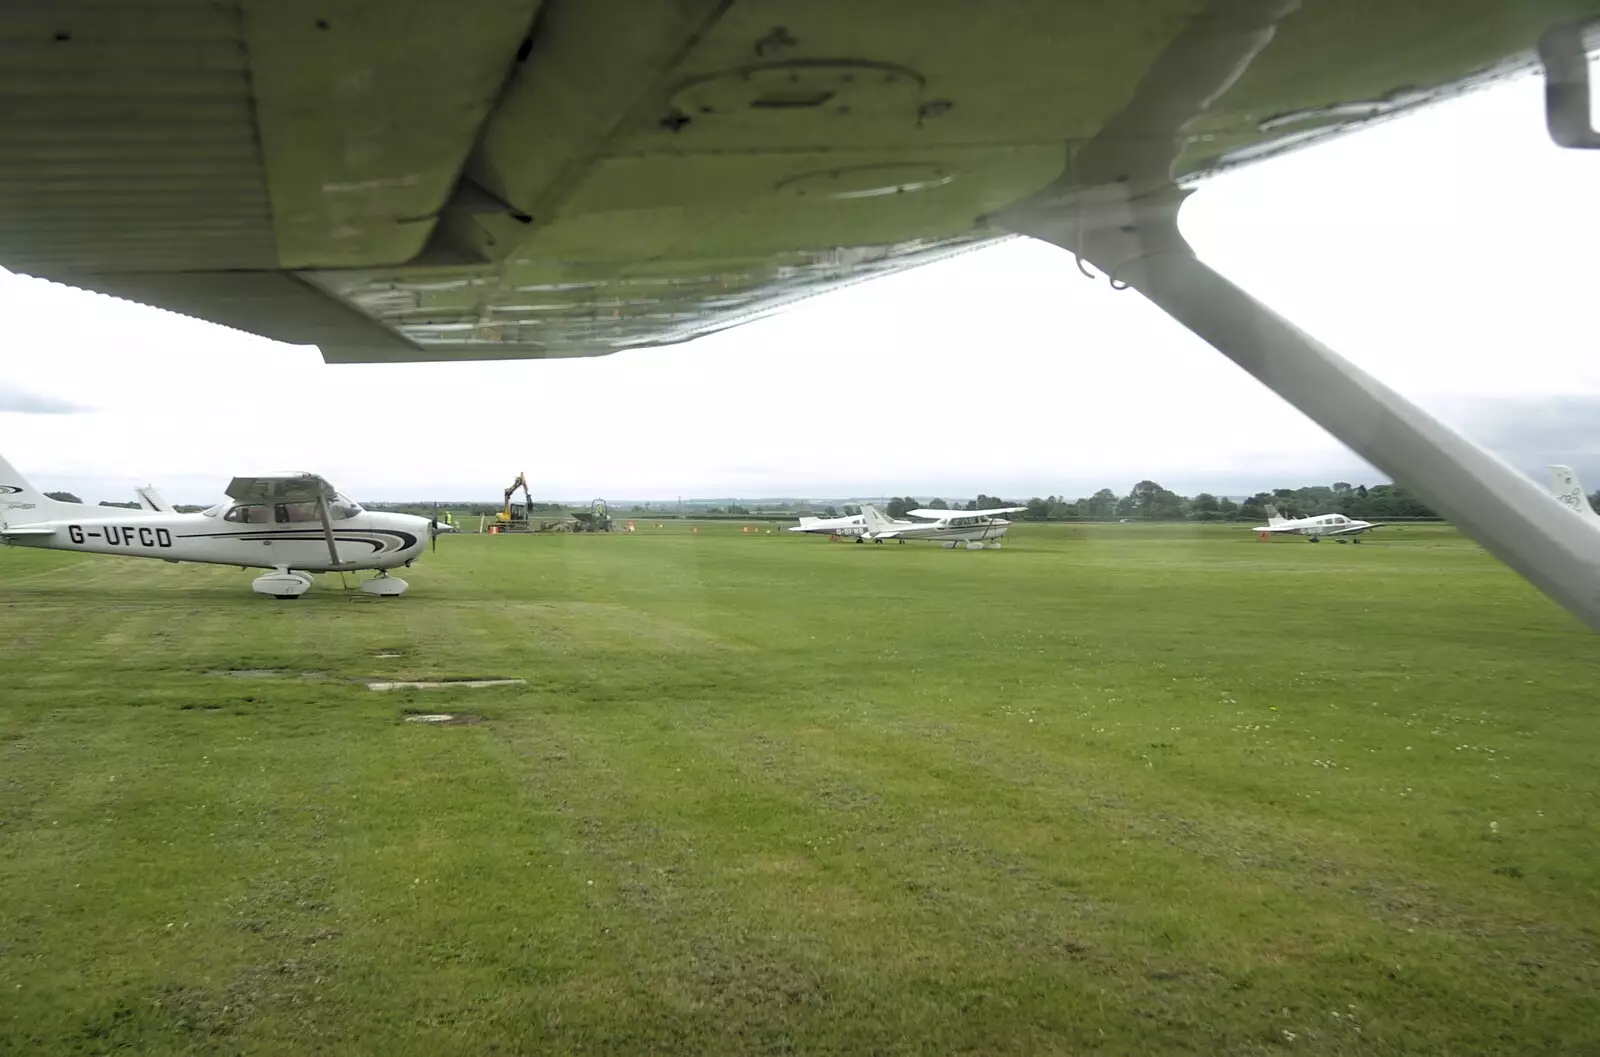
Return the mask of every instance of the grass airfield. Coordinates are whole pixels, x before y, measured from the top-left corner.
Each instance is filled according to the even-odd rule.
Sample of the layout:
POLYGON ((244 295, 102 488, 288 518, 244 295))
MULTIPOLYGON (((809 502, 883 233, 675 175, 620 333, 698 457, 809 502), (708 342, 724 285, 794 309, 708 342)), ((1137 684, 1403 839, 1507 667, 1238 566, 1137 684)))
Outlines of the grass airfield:
POLYGON ((1451 529, 1407 526, 1355 546, 1256 539, 1245 527, 1019 527, 1003 552, 828 543, 820 538, 643 522, 637 535, 449 536, 412 570, 406 598, 372 599, 327 576, 297 602, 254 597, 239 570, 0 548, 0 1053, 1193 1053, 1595 1053, 1600 1047, 1599 639, 1451 529), (371 692, 365 679, 524 678, 524 686, 371 692), (403 722, 405 712, 469 713, 478 721, 441 726, 403 722))

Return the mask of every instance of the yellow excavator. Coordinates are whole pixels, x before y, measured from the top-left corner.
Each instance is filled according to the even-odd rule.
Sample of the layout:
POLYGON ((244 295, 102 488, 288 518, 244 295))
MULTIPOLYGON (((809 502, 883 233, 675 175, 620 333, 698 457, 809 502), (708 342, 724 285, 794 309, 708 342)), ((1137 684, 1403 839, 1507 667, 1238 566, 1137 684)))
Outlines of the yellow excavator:
POLYGON ((495 515, 495 523, 504 531, 529 531, 531 527, 531 518, 533 507, 531 496, 524 473, 519 472, 518 476, 504 491, 503 509, 495 515), (513 496, 520 487, 524 502, 519 504, 513 503, 513 496))

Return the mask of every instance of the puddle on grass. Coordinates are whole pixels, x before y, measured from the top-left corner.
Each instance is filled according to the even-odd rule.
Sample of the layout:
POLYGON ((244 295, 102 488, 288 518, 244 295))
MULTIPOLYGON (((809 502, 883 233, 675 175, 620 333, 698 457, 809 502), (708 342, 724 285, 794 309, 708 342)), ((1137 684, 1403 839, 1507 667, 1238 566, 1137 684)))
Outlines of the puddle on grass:
POLYGON ((404 722, 437 725, 470 725, 479 723, 483 721, 483 717, 472 713, 404 713, 403 718, 404 722))
POLYGON ((381 691, 400 689, 473 688, 524 685, 526 681, 520 678, 462 678, 427 681, 391 681, 367 680, 366 685, 370 690, 381 691))

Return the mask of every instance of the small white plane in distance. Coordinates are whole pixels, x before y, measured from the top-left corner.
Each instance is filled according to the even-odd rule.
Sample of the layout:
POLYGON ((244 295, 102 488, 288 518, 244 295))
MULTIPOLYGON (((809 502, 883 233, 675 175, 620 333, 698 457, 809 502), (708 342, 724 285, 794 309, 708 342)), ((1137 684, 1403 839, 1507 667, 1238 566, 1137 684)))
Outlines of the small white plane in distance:
POLYGON ((1268 505, 1264 508, 1269 516, 1268 525, 1256 527, 1252 530, 1258 533, 1295 534, 1307 536, 1309 542, 1316 543, 1323 537, 1335 538, 1337 542, 1359 543, 1361 535, 1382 525, 1356 519, 1339 514, 1327 514, 1295 519, 1282 518, 1274 506, 1268 505))
POLYGON ((858 514, 828 519, 806 516, 799 517, 799 526, 789 527, 787 531, 799 533, 828 535, 848 538, 854 537, 858 543, 867 530, 864 515, 858 514))
POLYGON ((1569 467, 1560 465, 1550 465, 1551 491, 1557 500, 1600 528, 1600 516, 1593 509, 1574 470, 1569 467))
POLYGON ((388 569, 410 565, 422 552, 425 542, 436 539, 436 523, 408 514, 368 512, 335 491, 325 479, 310 473, 278 473, 233 478, 226 492, 230 499, 193 515, 149 509, 136 510, 59 502, 38 492, 5 460, 0 457, 0 543, 41 548, 273 570, 251 582, 254 591, 283 599, 299 597, 312 586, 312 572, 376 570, 378 575, 359 584, 364 593, 395 597, 408 589, 407 581, 388 575, 388 569))
POLYGON ((907 540, 922 540, 940 542, 948 549, 964 542, 968 550, 1002 547, 1000 541, 1012 523, 999 515, 1021 511, 1026 507, 1011 507, 977 511, 919 509, 908 512, 912 517, 930 519, 919 521, 891 520, 871 505, 862 505, 862 511, 867 520, 869 530, 865 538, 881 543, 888 539, 895 539, 903 543, 907 540))

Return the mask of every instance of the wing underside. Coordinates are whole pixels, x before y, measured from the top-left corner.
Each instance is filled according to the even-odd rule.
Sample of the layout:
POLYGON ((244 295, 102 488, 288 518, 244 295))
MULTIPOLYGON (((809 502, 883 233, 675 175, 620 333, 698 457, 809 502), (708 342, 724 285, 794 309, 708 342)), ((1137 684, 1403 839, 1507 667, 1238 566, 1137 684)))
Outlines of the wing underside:
POLYGON ((328 482, 318 475, 306 473, 283 473, 252 476, 239 476, 232 479, 224 494, 239 502, 261 503, 309 502, 332 500, 337 494, 328 482))
MULTIPOLYGON (((329 362, 569 356, 680 342, 763 316, 820 293, 987 245, 1006 234, 986 218, 1054 183, 1077 145, 1140 131, 1113 120, 1197 18, 1228 32, 1233 7, 1261 7, 1266 0, 1001 0, 976 6, 964 0, 694 0, 664 5, 646 0, 391 0, 177 0, 131 7, 120 0, 13 0, 0 22, 8 69, 0 82, 0 153, 7 161, 0 211, 0 266, 176 311, 289 343, 318 344, 329 362)), ((1189 128, 1174 176, 1191 177, 1448 94, 1460 83, 1519 63, 1549 23, 1595 15, 1597 0, 1417 2, 1309 0, 1282 8, 1271 43, 1189 128)))

